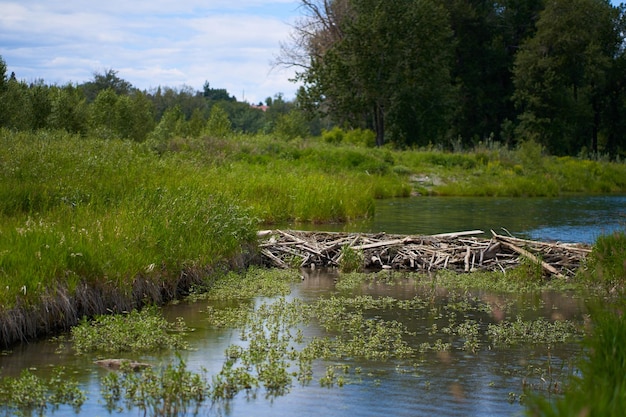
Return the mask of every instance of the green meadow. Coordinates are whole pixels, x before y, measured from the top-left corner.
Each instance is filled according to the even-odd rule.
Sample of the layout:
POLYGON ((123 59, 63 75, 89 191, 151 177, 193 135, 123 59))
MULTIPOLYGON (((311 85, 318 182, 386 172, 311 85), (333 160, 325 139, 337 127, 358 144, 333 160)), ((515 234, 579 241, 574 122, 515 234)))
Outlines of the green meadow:
POLYGON ((222 138, 172 139, 159 144, 97 139, 55 131, 17 133, 4 129, 0 131, 0 279, 4 288, 0 295, 0 311, 3 343, 35 336, 35 321, 44 321, 43 330, 72 326, 81 316, 125 310, 148 303, 161 303, 177 297, 191 286, 202 284, 208 275, 244 265, 253 254, 257 229, 279 223, 312 223, 343 222, 374 215, 375 199, 421 195, 549 196, 564 193, 626 192, 626 164, 544 156, 540 147, 531 143, 514 150, 497 147, 481 147, 468 152, 451 153, 434 149, 398 150, 345 143, 330 143, 322 138, 282 140, 268 136, 232 134, 222 138))

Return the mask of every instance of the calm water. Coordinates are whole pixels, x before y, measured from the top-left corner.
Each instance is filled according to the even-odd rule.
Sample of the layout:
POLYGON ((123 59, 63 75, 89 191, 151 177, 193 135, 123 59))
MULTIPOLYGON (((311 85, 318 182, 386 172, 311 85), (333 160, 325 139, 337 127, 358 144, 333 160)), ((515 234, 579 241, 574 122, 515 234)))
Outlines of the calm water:
MULTIPOLYGON (((394 361, 383 363, 350 363, 363 368, 361 381, 338 388, 322 388, 317 382, 327 365, 321 363, 312 384, 302 387, 296 383, 288 395, 270 400, 265 399, 262 391, 254 401, 237 396, 228 409, 204 408, 200 415, 259 416, 406 416, 499 416, 520 415, 524 408, 516 401, 510 402, 510 393, 520 394, 523 377, 535 365, 545 364, 548 359, 545 351, 527 347, 501 350, 482 350, 476 355, 455 348, 447 355, 426 354, 418 365, 394 361)), ((357 224, 325 227, 329 230, 418 234, 430 234, 475 229, 500 231, 505 228, 514 235, 532 238, 591 243, 601 233, 609 232, 623 226, 626 221, 626 197, 569 197, 549 199, 419 198, 380 201, 374 219, 357 224)), ((59 342, 45 341, 20 346, 0 356, 0 376, 18 375, 22 369, 31 368, 43 374, 53 366, 62 365, 78 379, 82 387, 89 390, 88 401, 81 410, 81 415, 100 416, 110 415, 101 403, 99 380, 106 372, 92 364, 93 356, 76 357, 67 347, 59 349, 59 342)), ((222 367, 225 347, 238 342, 239 331, 232 329, 216 329, 209 326, 204 310, 207 305, 205 301, 191 304, 183 303, 165 308, 164 312, 170 319, 180 316, 195 330, 189 337, 194 350, 182 354, 192 370, 207 369, 212 375, 222 367)), ((579 320, 583 302, 560 294, 539 294, 519 297, 511 302, 531 308, 533 314, 551 319, 556 316, 579 320)), ((305 273, 301 283, 294 284, 292 296, 309 300, 332 293, 334 289, 334 275, 317 271, 305 273)), ((419 344, 431 323, 420 319, 403 317, 405 312, 390 312, 398 320, 404 320, 418 335, 412 343, 419 344)), ((550 357, 556 367, 570 360, 578 349, 574 345, 552 350, 550 357)), ((415 294, 413 286, 395 286, 375 295, 392 295, 398 298, 410 298, 415 294)), ((173 359, 169 356, 128 357, 157 364, 173 359)), ((136 409, 112 414, 134 416, 141 415, 136 409)), ((61 408, 53 415, 74 415, 71 409, 61 408)), ((501 297, 493 294, 478 294, 483 299, 501 297)), ((483 318, 486 324, 491 319, 488 315, 483 318)), ((294 228, 307 228, 301 225, 290 225, 294 228)), ((315 334, 318 329, 308 329, 315 334)))
POLYGON ((596 196, 592 197, 570 196, 554 198, 483 198, 461 197, 423 197, 382 200, 377 203, 375 215, 372 219, 363 222, 341 225, 295 225, 294 228, 315 229, 323 228, 330 231, 381 232, 404 234, 434 234, 467 230, 482 230, 489 235, 491 230, 503 234, 505 229, 515 236, 541 240, 583 243, 593 243, 599 235, 626 227, 626 196, 596 196))

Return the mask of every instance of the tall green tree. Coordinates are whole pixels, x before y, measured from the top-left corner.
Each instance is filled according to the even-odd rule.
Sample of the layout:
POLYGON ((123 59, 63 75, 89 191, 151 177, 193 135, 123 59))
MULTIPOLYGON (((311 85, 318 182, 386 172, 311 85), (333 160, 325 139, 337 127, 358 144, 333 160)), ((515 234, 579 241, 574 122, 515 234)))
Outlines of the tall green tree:
POLYGON ((118 76, 118 72, 112 69, 107 69, 103 74, 96 72, 93 75, 93 80, 85 83, 79 86, 89 103, 95 100, 98 95, 103 91, 110 89, 118 95, 128 95, 133 89, 132 84, 118 76))
POLYGON ((626 4, 622 3, 619 8, 619 15, 616 21, 616 30, 620 35, 620 39, 621 43, 608 76, 605 112, 603 114, 602 125, 600 133, 599 144, 603 150, 613 156, 626 156, 626 37, 626 4))
POLYGON ((451 124, 451 137, 462 140, 464 145, 474 145, 477 141, 492 137, 496 140, 508 142, 511 138, 502 129, 502 124, 511 124, 517 114, 511 98, 514 91, 512 69, 515 55, 523 41, 534 34, 536 22, 539 12, 543 7, 543 0, 443 0, 449 12, 455 43, 455 57, 452 74, 459 91, 455 114, 451 124))
POLYGON ((607 78, 620 43, 615 24, 618 11, 606 0, 549 0, 540 15, 536 34, 524 43, 515 60, 514 79, 516 90, 514 97, 521 111, 518 133, 523 138, 533 139, 545 146, 553 154, 575 154, 585 147, 594 152, 598 152, 598 136, 601 126, 603 112, 606 106, 607 78))
POLYGON ((85 97, 81 90, 71 84, 60 87, 54 87, 51 91, 51 111, 48 117, 48 126, 54 129, 62 129, 68 132, 84 134, 88 129, 88 119, 89 121, 88 109, 85 97))
POLYGON ((387 138, 398 144, 407 145, 425 144, 438 141, 446 131, 454 95, 450 74, 452 51, 452 35, 446 10, 437 0, 410 0, 396 1, 372 0, 322 1, 321 2, 301 1, 311 13, 293 50, 303 48, 309 59, 299 77, 305 88, 298 101, 322 111, 340 123, 355 127, 371 127, 377 133, 377 145, 383 145, 387 138))

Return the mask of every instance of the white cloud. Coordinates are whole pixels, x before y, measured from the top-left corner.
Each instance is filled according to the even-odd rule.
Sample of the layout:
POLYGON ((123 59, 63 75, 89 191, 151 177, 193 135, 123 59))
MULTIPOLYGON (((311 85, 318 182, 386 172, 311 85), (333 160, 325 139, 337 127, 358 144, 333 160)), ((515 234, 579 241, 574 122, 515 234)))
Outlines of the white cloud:
POLYGON ((288 70, 270 72, 270 61, 279 51, 279 42, 288 38, 289 24, 297 15, 298 0, 197 0, 175 1, 166 0, 140 1, 114 0, 94 2, 71 0, 62 2, 41 0, 24 0, 19 3, 0 0, 0 53, 7 64, 9 72, 14 71, 19 79, 31 80, 42 77, 47 83, 85 82, 93 78, 93 73, 111 69, 118 71, 119 76, 142 90, 160 85, 174 87, 187 85, 199 90, 207 79, 214 88, 225 88, 240 100, 245 90, 245 99, 256 102, 280 92, 291 98, 297 87, 287 80, 294 74, 288 70))

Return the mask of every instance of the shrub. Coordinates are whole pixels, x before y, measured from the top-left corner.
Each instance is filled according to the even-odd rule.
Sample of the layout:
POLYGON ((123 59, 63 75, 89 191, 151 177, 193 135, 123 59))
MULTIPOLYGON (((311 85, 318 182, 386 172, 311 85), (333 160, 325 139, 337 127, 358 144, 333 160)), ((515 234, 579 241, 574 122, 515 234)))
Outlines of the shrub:
POLYGON ((345 134, 342 129, 338 127, 335 127, 329 131, 323 129, 322 135, 322 139, 325 143, 332 144, 340 144, 344 140, 345 134))
POLYGON ((345 133, 343 141, 347 143, 359 146, 370 147, 376 147, 376 137, 375 133, 371 130, 367 129, 353 129, 345 133))

